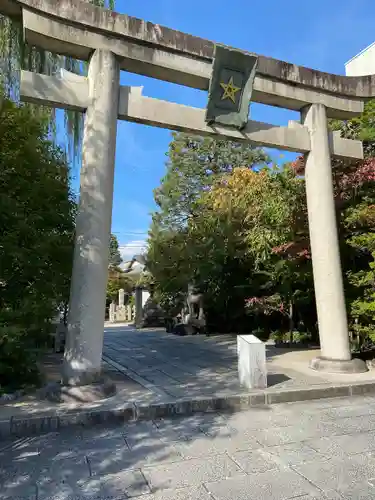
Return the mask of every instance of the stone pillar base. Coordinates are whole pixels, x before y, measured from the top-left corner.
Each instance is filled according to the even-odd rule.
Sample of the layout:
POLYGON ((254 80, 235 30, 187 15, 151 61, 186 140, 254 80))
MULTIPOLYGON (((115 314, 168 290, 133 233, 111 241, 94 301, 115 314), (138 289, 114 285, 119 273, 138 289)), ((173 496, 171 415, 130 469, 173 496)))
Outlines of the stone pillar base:
POLYGON ((116 384, 109 379, 103 378, 87 385, 64 385, 60 383, 51 383, 38 391, 38 398, 46 400, 61 403, 89 403, 104 399, 113 396, 116 392, 116 384))
POLYGON ((325 358, 319 356, 310 361, 310 368, 314 370, 323 372, 332 373, 342 374, 361 373, 367 372, 368 368, 365 361, 355 358, 348 360, 334 360, 325 358))

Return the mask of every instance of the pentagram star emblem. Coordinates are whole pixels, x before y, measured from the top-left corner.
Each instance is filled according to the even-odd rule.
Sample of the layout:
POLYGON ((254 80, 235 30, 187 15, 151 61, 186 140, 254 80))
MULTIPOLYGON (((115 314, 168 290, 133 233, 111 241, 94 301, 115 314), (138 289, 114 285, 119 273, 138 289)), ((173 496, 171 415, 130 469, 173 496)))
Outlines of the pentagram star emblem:
POLYGON ((240 88, 235 86, 233 81, 233 77, 230 77, 228 83, 226 83, 220 82, 220 86, 222 87, 224 91, 221 100, 230 99, 235 104, 236 94, 239 90, 240 92, 240 88))

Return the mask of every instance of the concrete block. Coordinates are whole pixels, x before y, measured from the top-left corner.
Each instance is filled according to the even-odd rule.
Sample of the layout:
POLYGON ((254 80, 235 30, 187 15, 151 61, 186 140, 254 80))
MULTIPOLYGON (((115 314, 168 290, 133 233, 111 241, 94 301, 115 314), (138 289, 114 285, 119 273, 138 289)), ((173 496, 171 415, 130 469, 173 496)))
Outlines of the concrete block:
POLYGON ((268 392, 266 396, 268 404, 272 404, 294 402, 309 400, 319 399, 323 398, 344 397, 349 395, 351 388, 348 386, 335 386, 315 387, 317 386, 304 389, 291 389, 268 392))
POLYGON ((267 372, 266 363, 265 344, 253 335, 237 335, 237 342, 238 366, 239 383, 249 389, 263 389, 267 387, 267 372))
POLYGON ((370 393, 374 393, 375 391, 375 383, 371 382, 368 383, 364 382, 366 383, 354 384, 352 385, 351 390, 351 394, 354 395, 364 395, 370 393))

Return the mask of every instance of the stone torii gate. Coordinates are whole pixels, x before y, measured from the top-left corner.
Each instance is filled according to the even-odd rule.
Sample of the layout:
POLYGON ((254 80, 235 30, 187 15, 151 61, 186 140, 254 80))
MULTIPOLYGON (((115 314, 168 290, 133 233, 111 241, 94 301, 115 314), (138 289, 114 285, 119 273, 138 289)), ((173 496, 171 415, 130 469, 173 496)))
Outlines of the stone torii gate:
POLYGON ((286 128, 249 120, 241 129, 205 120, 207 111, 143 96, 141 88, 119 86, 120 69, 203 90, 209 90, 215 52, 213 42, 103 9, 78 0, 0 0, 0 13, 21 19, 26 40, 29 44, 89 62, 88 78, 65 73, 58 76, 48 76, 21 71, 21 96, 23 100, 46 105, 85 112, 80 193, 68 328, 63 375, 63 382, 72 385, 90 384, 100 376, 108 257, 108 245, 111 223, 117 119, 205 135, 217 136, 306 154, 305 176, 315 292, 321 345, 321 357, 313 361, 312 368, 337 372, 366 371, 364 363, 351 359, 333 193, 330 157, 362 159, 362 142, 345 139, 327 130, 327 118, 348 119, 361 114, 364 100, 375 97, 375 76, 347 77, 324 73, 258 55, 256 73, 252 75, 252 101, 291 109, 301 113, 301 123, 290 122, 286 128))

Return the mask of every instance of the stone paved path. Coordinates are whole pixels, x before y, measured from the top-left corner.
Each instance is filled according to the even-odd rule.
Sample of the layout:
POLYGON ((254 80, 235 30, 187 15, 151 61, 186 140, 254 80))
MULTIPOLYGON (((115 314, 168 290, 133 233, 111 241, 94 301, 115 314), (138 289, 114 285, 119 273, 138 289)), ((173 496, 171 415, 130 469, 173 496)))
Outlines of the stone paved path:
MULTIPOLYGON (((167 334, 161 330, 137 331, 124 325, 105 329, 103 357, 103 369, 117 384, 117 393, 108 399, 94 402, 89 404, 76 401, 66 404, 60 404, 38 399, 35 394, 29 394, 15 401, 0 403, 0 436, 3 427, 5 433, 17 426, 25 426, 29 418, 40 419, 57 415, 66 423, 70 413, 76 410, 80 412, 109 412, 123 409, 127 404, 129 408, 146 408, 150 405, 163 405, 180 401, 217 398, 222 399, 248 392, 239 385, 237 370, 236 338, 232 336, 192 336, 180 337, 167 334)), ((309 359, 317 355, 317 351, 278 349, 273 346, 266 345, 269 392, 277 393, 302 389, 331 389, 343 384, 348 388, 352 384, 375 383, 375 370, 363 374, 331 375, 314 372, 308 368, 309 359)), ((311 397, 305 392, 301 397, 311 397)), ((254 394, 263 391, 253 390, 254 394)))
MULTIPOLYGON (((105 329, 104 352, 104 360, 115 369, 123 370, 123 373, 138 381, 150 391, 164 396, 181 397, 193 397, 220 393, 221 395, 246 392, 239 384, 237 368, 237 349, 236 338, 232 336, 190 336, 180 337, 160 331, 137 331, 129 327, 120 327, 105 329)), ((286 387, 324 384, 328 381, 320 376, 301 373, 289 368, 278 366, 277 361, 272 360, 283 351, 268 345, 267 349, 268 367, 268 385, 279 388, 286 387)), ((308 366, 308 360, 304 363, 308 366)))
POLYGON ((0 500, 101 500, 135 498, 146 500, 281 500, 286 499, 315 500, 332 499, 369 500, 375 498, 375 398, 361 397, 279 405, 233 414, 198 414, 187 418, 135 423, 117 427, 97 427, 16 440, 0 443, 0 500))

